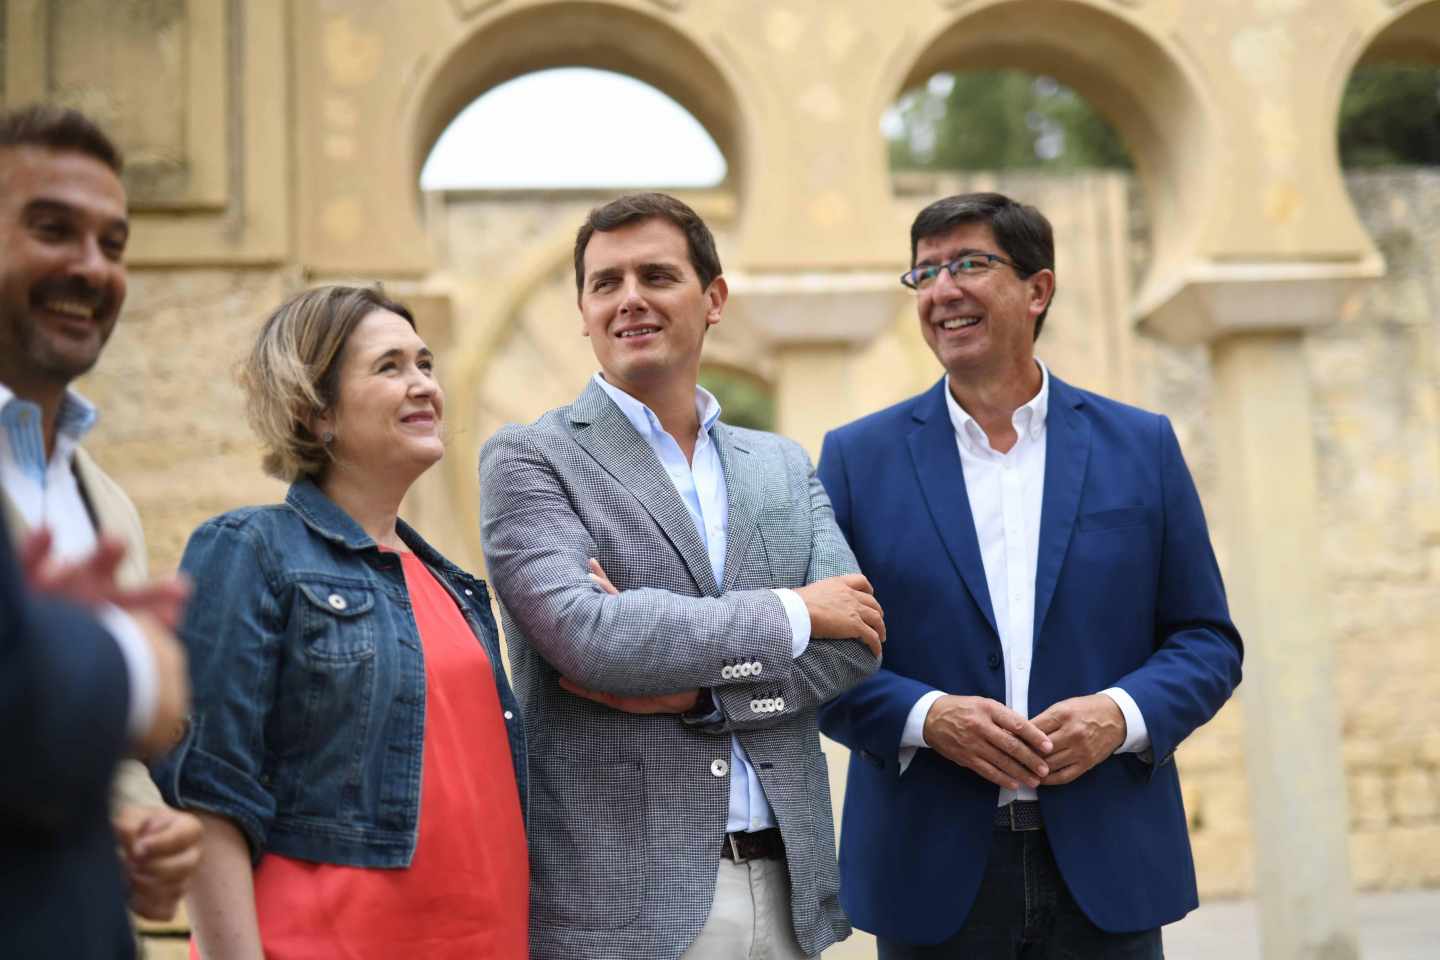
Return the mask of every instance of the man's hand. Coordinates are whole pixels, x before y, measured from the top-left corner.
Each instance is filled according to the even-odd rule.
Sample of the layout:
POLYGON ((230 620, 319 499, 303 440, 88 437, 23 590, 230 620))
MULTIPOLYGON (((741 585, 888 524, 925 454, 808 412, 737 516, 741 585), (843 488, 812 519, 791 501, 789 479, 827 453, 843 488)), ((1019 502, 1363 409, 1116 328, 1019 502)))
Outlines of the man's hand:
POLYGON ((560 686, 572 694, 588 699, 616 710, 634 714, 680 714, 693 709, 699 701, 700 693, 698 689, 674 693, 649 696, 627 696, 588 689, 565 677, 560 677, 560 686))
POLYGON ((1051 771, 1041 782, 1045 787, 1070 783, 1111 755, 1124 743, 1127 731, 1125 719, 1119 707, 1108 695, 1098 693, 1059 701, 1034 718, 1033 724, 1051 737, 1055 747, 1049 758, 1051 771))
POLYGON ((1040 755, 1050 754, 1054 744, 1038 726, 996 701, 980 697, 945 695, 936 700, 927 713, 923 728, 924 742, 950 761, 973 771, 996 785, 1013 790, 1023 784, 1033 788, 1043 782, 1053 766, 1040 755))
POLYGON ((184 602, 189 592, 188 583, 180 576, 156 579, 135 588, 123 588, 116 582, 116 573, 126 551, 124 543, 112 537, 102 537, 95 550, 85 559, 69 563, 57 563, 51 557, 53 538, 48 530, 41 529, 26 537, 20 549, 20 561, 27 581, 32 589, 90 608, 110 604, 133 614, 149 614, 172 630, 178 625, 184 602))
POLYGON ((119 809, 112 821, 118 842, 130 892, 130 908, 141 917, 157 922, 172 919, 200 860, 203 831, 200 821, 191 814, 161 806, 126 805, 119 809))
POLYGON ((26 538, 20 549, 20 562, 27 581, 33 589, 92 609, 110 604, 127 612, 146 637, 156 671, 156 701, 152 723, 134 746, 141 758, 167 752, 176 741, 189 707, 189 682, 185 653, 173 634, 190 587, 181 576, 155 580, 136 588, 121 588, 114 577, 127 548, 115 538, 102 537, 95 551, 83 560, 70 563, 55 563, 51 557, 53 539, 49 531, 42 528, 26 538))
POLYGON ((618 595, 619 591, 612 583, 596 558, 590 558, 588 562, 589 576, 605 593, 612 595, 618 595))
POLYGON ((804 603, 811 618, 811 639, 858 639, 865 643, 876 658, 880 658, 885 637, 885 627, 882 609, 873 595, 873 589, 867 578, 860 574, 847 574, 824 579, 793 590, 804 603))

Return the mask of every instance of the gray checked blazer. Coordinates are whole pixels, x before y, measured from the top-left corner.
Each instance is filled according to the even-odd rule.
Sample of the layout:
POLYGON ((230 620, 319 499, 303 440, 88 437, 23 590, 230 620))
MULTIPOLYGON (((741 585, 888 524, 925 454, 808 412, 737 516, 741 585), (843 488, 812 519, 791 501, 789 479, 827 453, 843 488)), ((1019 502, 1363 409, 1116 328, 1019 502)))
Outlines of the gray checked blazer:
POLYGON ((531 425, 503 427, 483 448, 480 463, 482 539, 491 584, 499 599, 530 750, 531 949, 533 958, 661 960, 678 957, 696 937, 709 914, 728 812, 730 736, 736 734, 750 756, 784 837, 797 942, 812 956, 851 931, 841 908, 827 767, 818 739, 816 707, 875 671, 878 663, 860 641, 814 641, 792 661, 790 630, 783 606, 770 588, 794 587, 858 569, 805 452, 785 438, 717 423, 712 432, 728 483, 729 519, 724 584, 716 584, 704 545, 680 497, 653 452, 603 390, 592 382, 573 405, 551 411, 531 425), (572 695, 557 685, 561 673, 592 689, 639 696, 709 687, 720 713, 704 727, 689 726, 674 715, 632 716, 572 695), (588 558, 596 557, 621 594, 608 596, 587 576, 588 558))

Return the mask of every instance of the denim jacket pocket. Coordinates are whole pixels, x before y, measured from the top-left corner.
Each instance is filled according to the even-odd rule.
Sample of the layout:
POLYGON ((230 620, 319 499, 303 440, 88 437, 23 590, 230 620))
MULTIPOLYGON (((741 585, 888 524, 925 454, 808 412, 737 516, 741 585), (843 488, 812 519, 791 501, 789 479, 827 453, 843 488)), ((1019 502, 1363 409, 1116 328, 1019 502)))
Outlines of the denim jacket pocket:
POLYGON ((315 660, 343 663, 374 658, 375 652, 375 627, 369 614, 376 602, 373 588, 321 581, 309 581, 295 584, 303 600, 300 606, 302 635, 307 656, 315 660))

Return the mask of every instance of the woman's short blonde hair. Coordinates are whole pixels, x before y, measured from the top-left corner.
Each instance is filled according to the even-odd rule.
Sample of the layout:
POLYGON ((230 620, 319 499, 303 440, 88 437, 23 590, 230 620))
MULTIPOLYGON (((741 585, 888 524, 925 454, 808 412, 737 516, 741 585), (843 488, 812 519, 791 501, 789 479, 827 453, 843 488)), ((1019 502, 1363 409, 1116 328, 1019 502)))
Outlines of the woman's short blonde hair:
POLYGON ((378 310, 394 313, 415 327, 413 316, 407 307, 385 297, 381 288, 332 285, 306 290, 282 304, 266 319, 248 358, 240 369, 240 381, 246 393, 248 418, 265 449, 261 464, 268 475, 287 482, 320 477, 332 459, 326 443, 310 429, 314 418, 332 409, 337 398, 343 350, 355 328, 368 315, 378 310))

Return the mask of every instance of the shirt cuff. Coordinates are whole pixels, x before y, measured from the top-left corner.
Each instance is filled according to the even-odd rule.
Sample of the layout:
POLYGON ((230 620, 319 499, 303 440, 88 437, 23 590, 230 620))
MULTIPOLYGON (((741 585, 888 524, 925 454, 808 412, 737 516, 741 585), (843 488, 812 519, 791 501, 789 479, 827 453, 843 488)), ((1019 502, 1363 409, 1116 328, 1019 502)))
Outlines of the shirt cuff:
POLYGON ((1124 742, 1116 749, 1115 753, 1142 753, 1148 750, 1150 745, 1146 723, 1138 706, 1130 695, 1120 687, 1111 687, 1100 692, 1109 697, 1120 709, 1124 717, 1126 725, 1126 734, 1124 742))
POLYGON ((919 698, 909 712, 901 737, 898 758, 899 773, 903 774, 912 760, 918 748, 929 746, 923 738, 924 722, 933 703, 944 695, 943 691, 932 690, 919 698))
POLYGON ((157 707, 157 667, 153 653, 141 627, 127 614, 115 606, 106 605, 97 609, 97 617, 116 641, 126 666, 130 693, 127 724, 131 741, 139 741, 151 728, 157 707))
POLYGON ((812 625, 808 609, 796 592, 790 589, 779 588, 772 590, 784 607, 792 631, 792 659, 798 658, 807 649, 811 636, 812 625))

